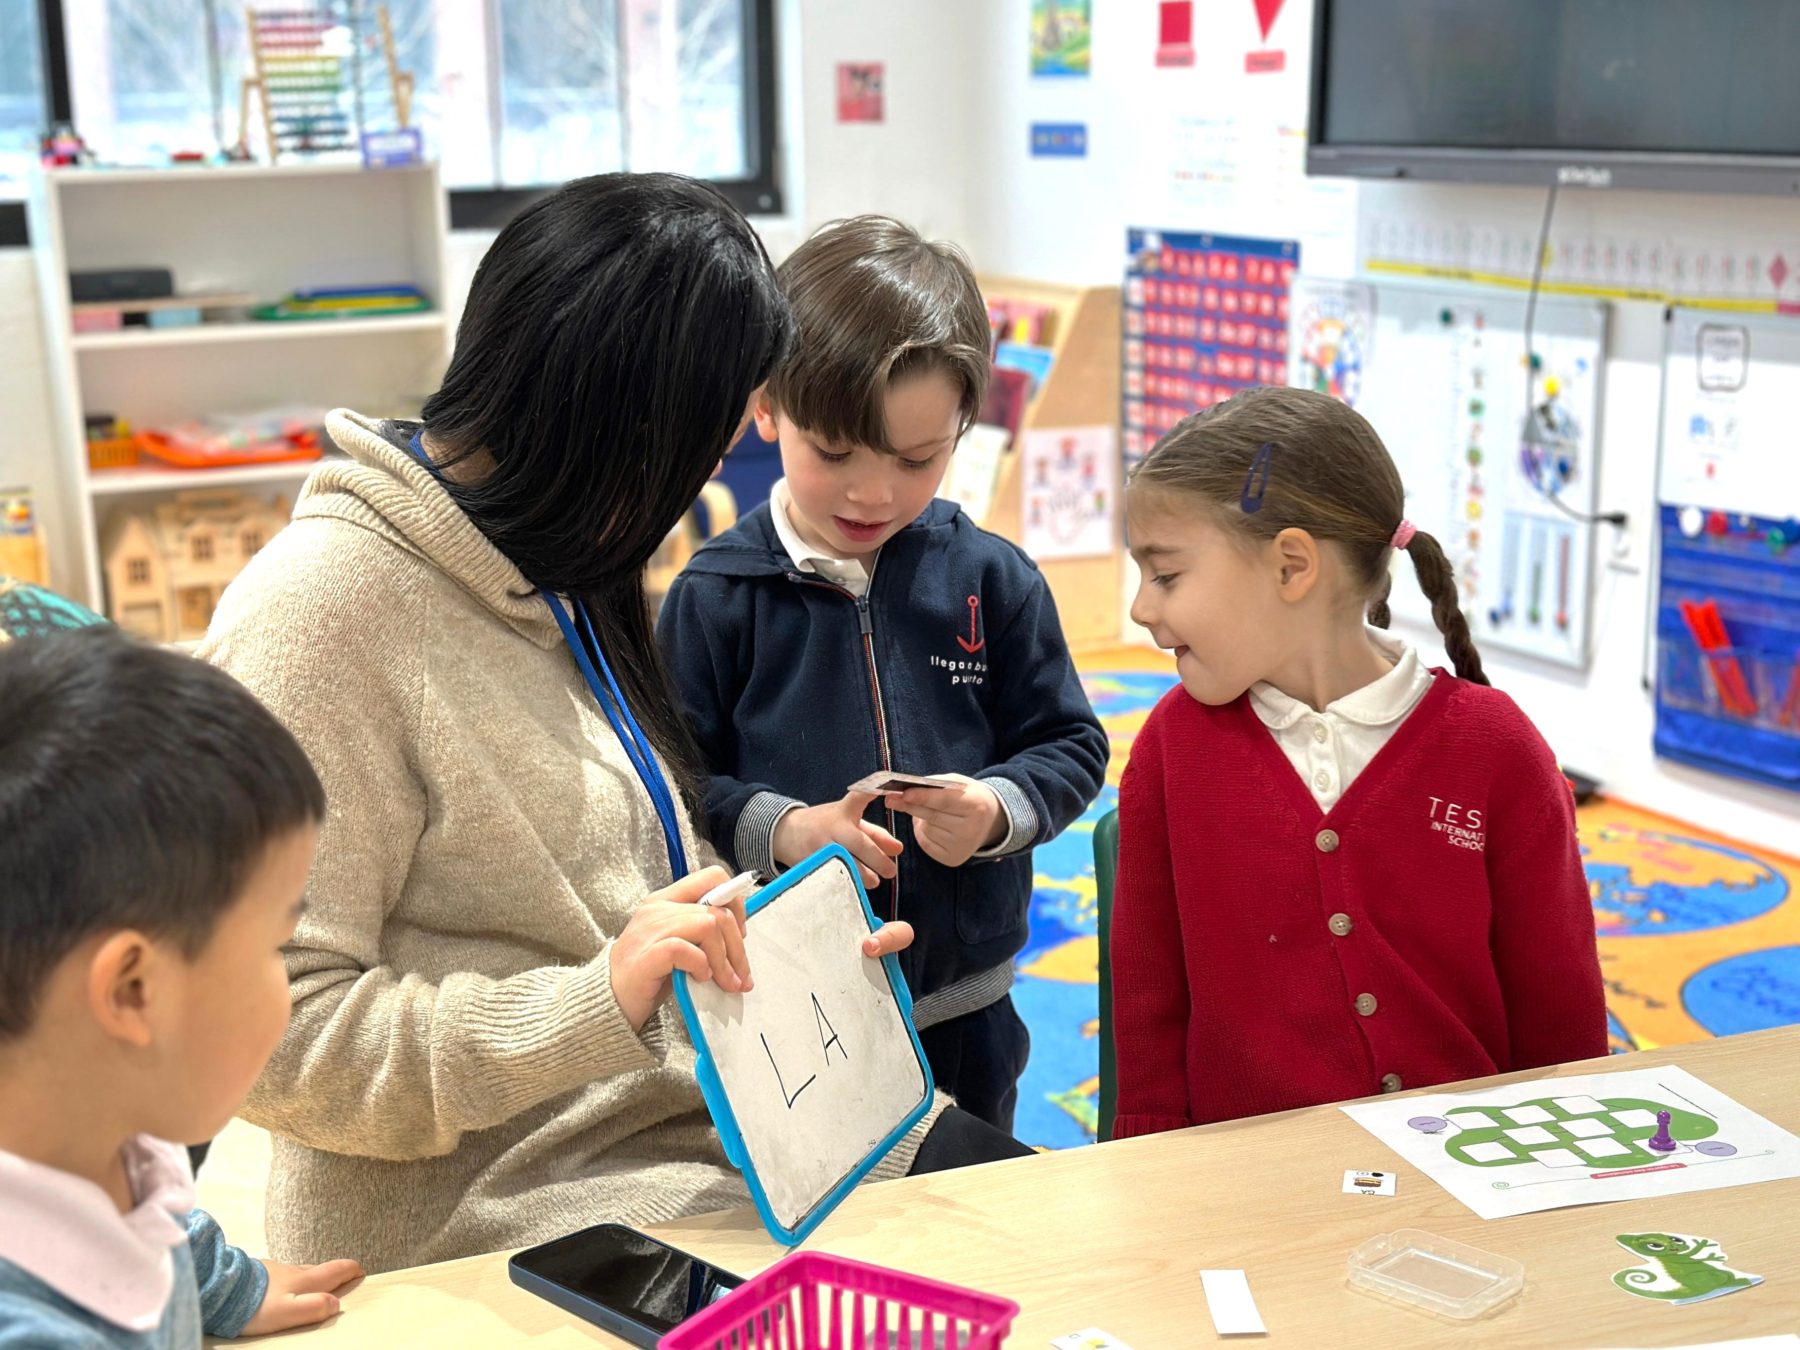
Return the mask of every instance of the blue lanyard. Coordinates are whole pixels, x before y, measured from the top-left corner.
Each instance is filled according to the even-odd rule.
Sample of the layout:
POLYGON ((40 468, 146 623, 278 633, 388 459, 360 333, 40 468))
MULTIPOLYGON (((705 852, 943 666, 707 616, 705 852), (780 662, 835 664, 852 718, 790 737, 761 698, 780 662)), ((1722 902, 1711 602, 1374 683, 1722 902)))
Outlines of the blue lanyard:
MULTIPOLYGON (((649 744, 627 704, 606 659, 585 606, 572 601, 580 627, 579 631, 559 600, 547 591, 541 591, 592 693, 632 763, 659 817, 673 881, 687 876, 688 866, 679 830, 679 818, 673 798, 649 744)), ((440 476, 424 450, 421 433, 415 435, 410 446, 414 456, 436 476, 440 476)))
POLYGON ((659 816, 673 881, 687 876, 688 867, 679 831, 677 812, 670 791, 648 742, 625 701, 602 650, 584 605, 573 604, 580 624, 579 632, 556 597, 545 591, 544 596, 592 692, 636 770, 659 816))

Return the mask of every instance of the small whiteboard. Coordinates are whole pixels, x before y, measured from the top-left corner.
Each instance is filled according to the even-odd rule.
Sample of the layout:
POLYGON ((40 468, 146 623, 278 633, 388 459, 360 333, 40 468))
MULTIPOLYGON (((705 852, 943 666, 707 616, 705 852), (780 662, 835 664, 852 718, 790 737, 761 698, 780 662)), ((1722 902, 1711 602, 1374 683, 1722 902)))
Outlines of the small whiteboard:
POLYGON ((730 1161, 742 1171, 766 1229, 790 1247, 803 1239, 927 1112, 934 1094, 930 1070, 912 1022, 911 999, 896 958, 868 959, 861 944, 878 925, 847 851, 833 844, 792 869, 747 901, 746 947, 754 988, 742 995, 674 975, 677 1001, 697 1050, 699 1083, 730 1161))

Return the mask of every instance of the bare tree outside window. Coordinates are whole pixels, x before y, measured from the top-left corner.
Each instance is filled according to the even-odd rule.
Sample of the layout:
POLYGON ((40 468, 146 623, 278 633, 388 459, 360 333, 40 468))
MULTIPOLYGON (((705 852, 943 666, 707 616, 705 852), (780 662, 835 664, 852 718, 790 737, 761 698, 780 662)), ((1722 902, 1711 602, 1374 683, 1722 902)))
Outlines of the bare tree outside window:
POLYGON ((496 9, 500 42, 499 105, 499 185, 525 185, 560 182, 580 175, 626 168, 620 110, 619 14, 614 0, 501 0, 496 9))
POLYGON ((747 97, 744 6, 734 0, 678 0, 679 40, 676 79, 676 124, 679 129, 673 161, 666 167, 702 178, 734 178, 747 176, 751 169, 745 111, 747 97))
MULTIPOLYGON (((708 178, 749 177, 753 161, 747 111, 747 8, 753 0, 386 0, 399 64, 415 76, 414 117, 450 188, 538 187, 617 168, 674 170, 708 178)), ((238 140, 238 89, 248 63, 243 9, 231 0, 64 0, 76 115, 83 134, 104 158, 150 162, 176 150, 211 150, 238 140)), ((357 79, 344 95, 347 112, 359 109, 369 130, 394 125, 393 104, 377 34, 377 0, 323 0, 339 20, 357 79)), ((0 0, 0 39, 33 18, 35 0, 0 0)), ((0 155, 4 155, 10 72, 4 53, 16 44, 0 41, 0 155)))
POLYGON ((36 0, 0 0, 0 201, 23 199, 31 166, 37 159, 38 141, 45 128, 45 112, 36 0))
POLYGON ((78 129, 101 158, 123 163, 156 162, 175 152, 212 152, 236 136, 238 89, 246 52, 242 8, 226 0, 63 0, 73 108, 78 129))

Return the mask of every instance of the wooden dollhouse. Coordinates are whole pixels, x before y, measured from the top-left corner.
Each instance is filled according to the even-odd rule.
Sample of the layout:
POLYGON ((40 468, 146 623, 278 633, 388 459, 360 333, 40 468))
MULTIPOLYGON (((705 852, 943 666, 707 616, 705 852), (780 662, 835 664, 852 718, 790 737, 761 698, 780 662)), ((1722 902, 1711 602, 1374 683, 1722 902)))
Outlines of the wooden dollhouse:
POLYGON ((109 520, 103 550, 108 616, 122 628, 150 641, 194 641, 204 635, 222 592, 244 566, 288 521, 286 500, 261 500, 236 491, 185 491, 145 512, 119 512, 109 520))

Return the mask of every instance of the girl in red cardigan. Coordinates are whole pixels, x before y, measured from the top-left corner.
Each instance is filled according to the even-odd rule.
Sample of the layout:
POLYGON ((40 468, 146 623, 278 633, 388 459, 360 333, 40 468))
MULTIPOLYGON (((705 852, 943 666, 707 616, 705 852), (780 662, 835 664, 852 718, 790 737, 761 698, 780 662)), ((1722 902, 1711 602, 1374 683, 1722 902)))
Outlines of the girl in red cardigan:
POLYGON ((1132 477, 1127 500, 1131 550, 1143 573, 1131 616, 1176 655, 1181 684, 1160 702, 1137 737, 1120 791, 1120 850, 1111 940, 1119 1092, 1114 1137, 1125 1137, 1605 1054, 1608 1040, 1590 897, 1579 854, 1571 794, 1545 742, 1510 699, 1487 686, 1441 545, 1403 519, 1403 485, 1381 441, 1362 416, 1329 397, 1295 389, 1255 389, 1187 420, 1162 440, 1132 477), (1387 634, 1389 563, 1407 552, 1457 673, 1425 668, 1413 650, 1387 634))

